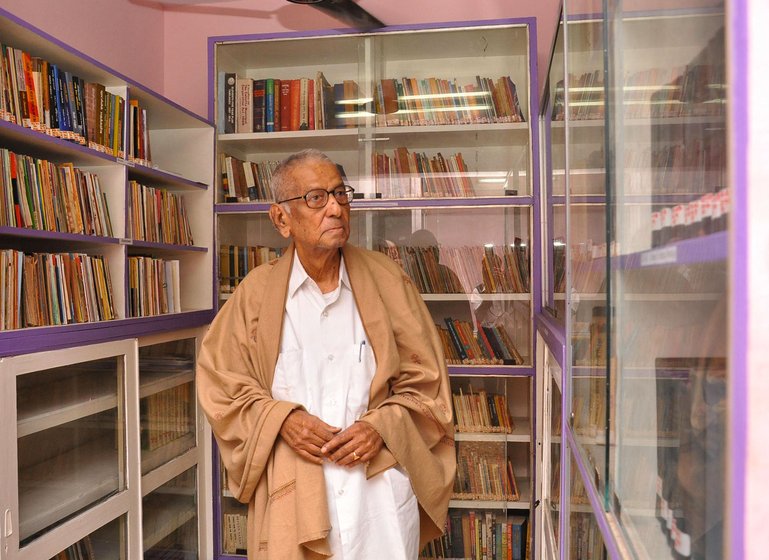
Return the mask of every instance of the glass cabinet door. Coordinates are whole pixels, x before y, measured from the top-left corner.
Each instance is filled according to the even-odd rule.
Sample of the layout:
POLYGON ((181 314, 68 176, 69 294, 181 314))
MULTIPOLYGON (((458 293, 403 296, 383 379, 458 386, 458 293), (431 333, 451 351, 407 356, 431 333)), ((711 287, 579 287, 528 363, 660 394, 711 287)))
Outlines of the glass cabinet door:
MULTIPOLYGON (((135 365, 131 341, 115 342, 13 357, 3 358, 3 418, 8 424, 2 435, 6 450, 3 461, 9 466, 0 488, 4 509, 6 551, 11 559, 55 552, 51 547, 67 538, 59 527, 76 516, 81 516, 83 526, 96 526, 106 521, 99 513, 116 517, 126 510, 127 450, 125 394, 125 376, 135 365)), ((124 540, 116 550, 126 549, 124 540)))
POLYGON ((541 107, 540 122, 541 163, 542 173, 541 186, 543 243, 542 260, 543 279, 542 307, 554 317, 560 325, 565 325, 566 285, 566 182, 566 132, 564 95, 565 91, 564 38, 563 19, 561 15, 557 29, 541 107))
POLYGON ((195 355, 196 349, 195 338, 182 339, 139 347, 140 415, 142 466, 142 475, 146 474, 153 469, 181 455, 196 445, 195 427, 196 423, 196 403, 194 381, 195 355))
POLYGON ((568 264, 567 291, 567 358, 571 373, 570 422, 578 448, 593 471, 600 491, 606 482, 607 442, 605 431, 607 426, 607 342, 606 300, 607 286, 605 257, 613 250, 607 243, 606 233, 605 136, 605 102, 604 23, 595 17, 602 12, 601 1, 584 1, 565 4, 566 85, 564 96, 564 109, 567 169, 565 175, 568 245, 566 249, 568 264))
POLYGON ((634 3, 634 11, 628 11, 620 1, 608 15, 614 38, 611 99, 614 142, 612 242, 619 252, 612 258, 608 355, 613 362, 612 393, 616 395, 611 437, 614 447, 610 474, 613 502, 624 534, 634 554, 658 559, 723 558, 725 495, 725 433, 728 374, 728 257, 726 228, 728 224, 729 186, 725 182, 727 168, 724 12, 722 3, 710 2, 708 9, 645 10, 642 17, 635 12, 651 2, 634 3))
POLYGON ((365 132, 362 157, 371 162, 372 184, 362 180, 361 192, 374 193, 383 198, 462 198, 520 196, 532 195, 530 109, 529 30, 527 25, 479 26, 434 31, 429 33, 395 32, 371 36, 370 93, 376 113, 368 122, 374 126, 365 132))
POLYGON ((149 493, 142 500, 143 547, 145 560, 157 560, 169 558, 181 558, 193 560, 198 558, 197 474, 197 467, 192 467, 149 493))

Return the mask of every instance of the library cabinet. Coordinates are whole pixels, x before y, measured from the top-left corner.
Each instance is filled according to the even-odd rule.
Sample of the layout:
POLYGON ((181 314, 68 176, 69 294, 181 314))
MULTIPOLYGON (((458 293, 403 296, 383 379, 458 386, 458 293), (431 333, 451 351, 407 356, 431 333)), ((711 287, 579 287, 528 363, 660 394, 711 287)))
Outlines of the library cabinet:
MULTIPOLYGON (((401 265, 422 294, 440 332, 449 368, 455 411, 458 472, 444 537, 427 545, 423 557, 473 557, 484 545, 488 558, 521 558, 531 553, 533 512, 538 499, 535 467, 535 351, 532 321, 539 304, 539 245, 538 128, 531 123, 538 113, 534 20, 527 19, 387 28, 367 34, 334 31, 315 36, 287 34, 209 38, 212 75, 210 114, 217 122, 218 183, 215 206, 220 303, 226 300, 249 269, 282 253, 288 243, 273 229, 266 212, 272 199, 268 179, 278 161, 304 148, 319 148, 341 167, 345 181, 353 187, 350 244, 384 252, 401 265)), ((245 555, 246 507, 229 495, 220 463, 215 459, 215 552, 218 558, 236 558, 245 555)))
POLYGON ((195 358, 203 327, 214 315, 213 199, 215 128, 210 123, 10 14, 0 9, 1 70, 0 75, 0 284, 0 380, 2 435, 5 452, 0 462, 1 559, 202 557, 208 548, 207 501, 198 499, 209 477, 206 428, 197 410, 194 381, 195 358))
POLYGON ((544 356, 538 363, 539 375, 545 378, 539 397, 545 418, 542 428, 543 454, 547 460, 541 483, 545 519, 537 536, 548 558, 724 558, 726 404, 729 373, 729 254, 727 239, 730 194, 726 156, 726 67, 723 4, 715 2, 707 9, 633 3, 631 12, 621 1, 608 8, 590 0, 564 2, 541 104, 543 265, 542 314, 534 319, 544 356), (548 498, 569 495, 569 501, 548 498), (559 427, 552 426, 557 412, 559 427))
POLYGON ((190 559, 203 556, 205 537, 205 505, 197 499, 207 472, 202 418, 197 414, 194 380, 195 357, 202 329, 191 329, 2 358, 3 440, 6 450, 2 462, 3 558, 164 558, 171 554, 190 559))

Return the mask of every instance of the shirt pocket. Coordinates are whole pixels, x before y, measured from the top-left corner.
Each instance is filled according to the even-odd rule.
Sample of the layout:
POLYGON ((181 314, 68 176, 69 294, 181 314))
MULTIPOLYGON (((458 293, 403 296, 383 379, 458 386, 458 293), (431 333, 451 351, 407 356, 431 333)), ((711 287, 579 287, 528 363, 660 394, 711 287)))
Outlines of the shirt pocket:
POLYGON ((351 364, 347 397, 347 418, 350 423, 356 420, 368 409, 371 384, 376 367, 376 363, 374 354, 369 344, 354 344, 353 353, 350 360, 351 364))
POLYGON ((273 399, 294 402, 302 403, 302 385, 301 381, 302 377, 303 355, 302 349, 292 349, 280 353, 277 362, 271 389, 273 399))

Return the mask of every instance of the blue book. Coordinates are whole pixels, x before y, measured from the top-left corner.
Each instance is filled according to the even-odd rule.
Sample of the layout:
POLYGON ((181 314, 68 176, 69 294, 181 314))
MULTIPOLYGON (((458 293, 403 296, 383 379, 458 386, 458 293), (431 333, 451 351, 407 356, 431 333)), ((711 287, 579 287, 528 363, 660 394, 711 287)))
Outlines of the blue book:
POLYGON ((275 100, 274 83, 274 79, 268 78, 265 81, 264 105, 265 121, 265 132, 275 132, 275 119, 274 104, 275 100))

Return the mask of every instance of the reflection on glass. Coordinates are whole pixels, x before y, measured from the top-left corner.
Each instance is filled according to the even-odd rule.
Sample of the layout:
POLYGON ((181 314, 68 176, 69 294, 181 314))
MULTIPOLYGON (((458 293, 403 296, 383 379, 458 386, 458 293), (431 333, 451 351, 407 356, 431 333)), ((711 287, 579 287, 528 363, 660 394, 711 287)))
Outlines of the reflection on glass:
POLYGON ((195 446, 195 413, 196 409, 194 393, 195 339, 190 338, 141 347, 139 351, 141 440, 143 474, 180 455, 185 451, 195 446))
POLYGON ((582 479, 573 457, 571 463, 569 533, 569 558, 583 560, 604 560, 608 557, 603 538, 594 515, 591 510, 582 479))
POLYGON ((373 80, 367 76, 359 82, 362 90, 370 90, 370 125, 385 128, 377 138, 375 151, 365 154, 370 160, 360 166, 372 168, 372 177, 364 179, 360 192, 384 198, 498 197, 531 194, 529 131, 529 40, 527 27, 518 25, 436 31, 428 34, 388 33, 371 36, 373 80), (410 128, 408 141, 397 130, 410 128))
POLYGON ((371 248, 382 252, 400 264, 426 302, 440 333, 447 362, 453 365, 526 365, 531 363, 530 241, 529 237, 530 207, 506 207, 502 208, 465 208, 378 210, 356 210, 352 212, 351 243, 361 245, 371 244, 371 248))
POLYGON ((112 357, 17 376, 17 412, 20 539, 22 545, 77 513, 121 490, 124 486, 123 468, 124 440, 118 387, 122 385, 123 365, 122 357, 112 357))
POLYGON ((615 250, 607 240, 606 227, 606 116, 606 71, 604 55, 604 21, 595 18, 604 9, 600 1, 588 0, 569 4, 566 16, 566 74, 563 111, 557 115, 566 121, 566 154, 568 168, 564 177, 567 190, 566 218, 568 222, 566 257, 569 336, 569 358, 572 374, 572 427, 581 453, 594 473, 599 492, 606 482, 607 374, 607 321, 606 298, 607 289, 606 260, 615 250))
POLYGON ((616 373, 612 381, 616 399, 611 440, 614 444, 611 462, 612 496, 625 536, 636 555, 658 559, 715 559, 723 556, 726 388, 727 384, 728 262, 725 230, 728 226, 729 197, 726 176, 724 16, 720 2, 709 2, 708 10, 647 11, 643 18, 621 8, 610 15, 619 35, 612 84, 616 93, 613 125, 622 141, 616 144, 614 245, 618 254, 612 261, 609 357, 616 357, 616 373))
POLYGON ((182 558, 192 560, 198 558, 197 508, 196 501, 197 472, 195 466, 167 482, 143 498, 142 503, 143 550, 145 560, 159 560, 169 558, 182 558))

